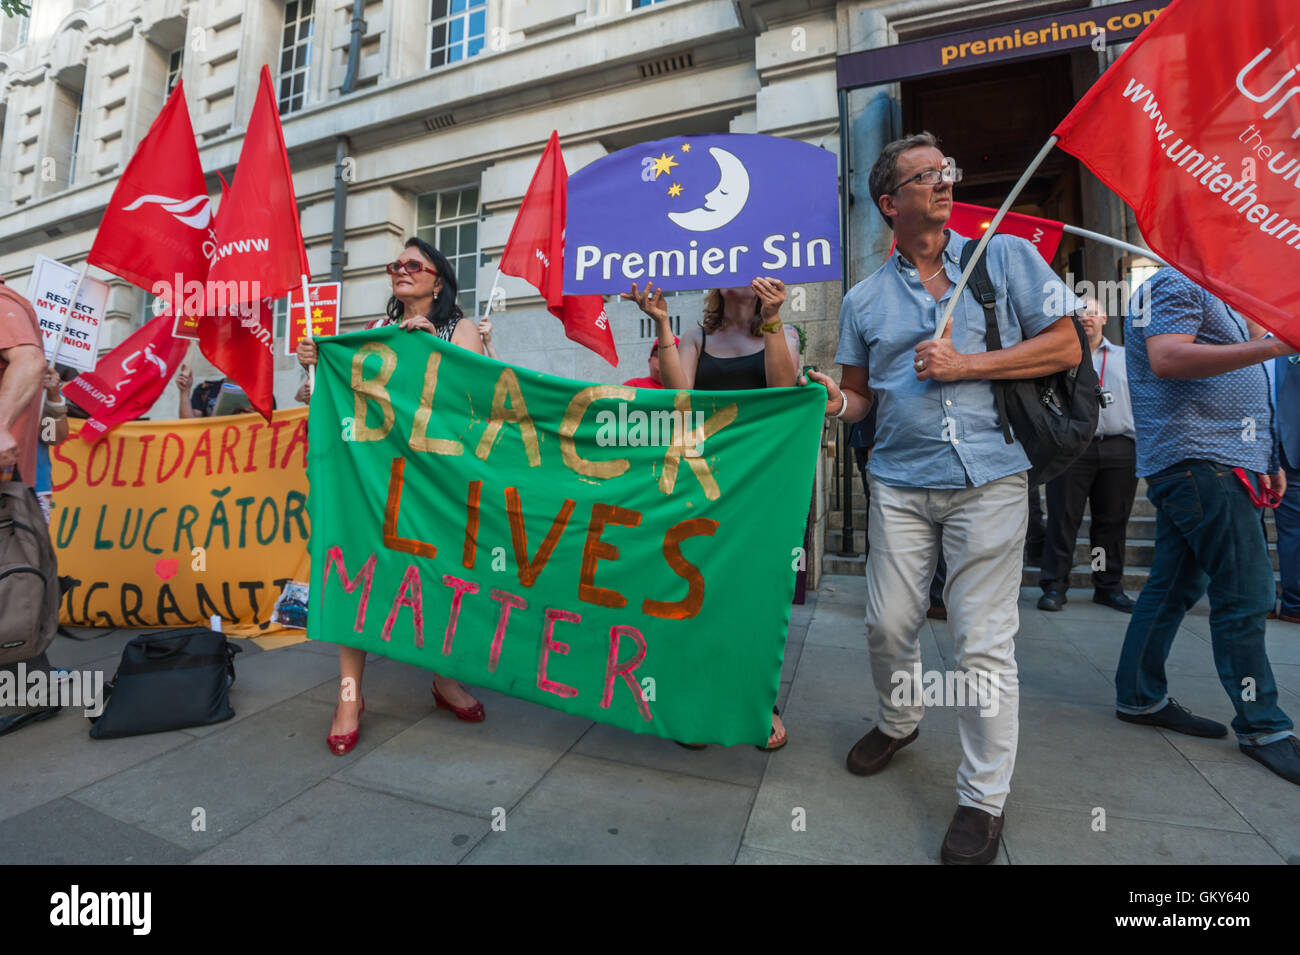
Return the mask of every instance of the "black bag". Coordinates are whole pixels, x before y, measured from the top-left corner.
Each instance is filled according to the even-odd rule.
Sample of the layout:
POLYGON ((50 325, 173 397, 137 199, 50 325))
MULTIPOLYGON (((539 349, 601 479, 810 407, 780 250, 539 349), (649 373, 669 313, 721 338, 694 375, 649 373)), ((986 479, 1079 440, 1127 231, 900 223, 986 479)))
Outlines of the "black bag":
MULTIPOLYGON (((1076 368, 1033 379, 1006 379, 992 381, 1001 426, 1007 443, 1019 440, 1031 463, 1028 480, 1031 487, 1051 480, 1066 470, 1089 447, 1098 426, 1101 391, 1086 335, 1077 319, 1071 318, 1080 342, 1081 360, 1076 368)), ((980 256, 967 286, 983 307, 986 319, 986 350, 1002 349, 995 311, 996 290, 988 274, 986 256, 980 256)), ((963 272, 974 252, 977 242, 969 241, 963 248, 960 261, 963 272)))
POLYGON ((92 721, 90 736, 95 739, 118 738, 210 724, 231 719, 235 714, 228 701, 228 690, 236 678, 232 657, 243 649, 228 642, 224 635, 203 627, 161 631, 137 636, 127 644, 113 681, 106 686, 107 701, 103 713, 92 721))

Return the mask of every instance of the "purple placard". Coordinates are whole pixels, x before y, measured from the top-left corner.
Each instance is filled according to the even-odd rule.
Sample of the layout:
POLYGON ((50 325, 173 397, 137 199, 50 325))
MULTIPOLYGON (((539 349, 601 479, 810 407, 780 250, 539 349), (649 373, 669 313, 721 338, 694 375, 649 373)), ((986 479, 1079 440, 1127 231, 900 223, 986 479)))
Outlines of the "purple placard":
POLYGON ((832 152, 795 140, 748 134, 720 134, 666 139, 630 147, 596 161, 571 176, 568 185, 564 293, 578 295, 626 292, 634 281, 643 288, 648 280, 666 291, 745 286, 756 276, 775 276, 788 284, 841 279, 837 158, 832 152))

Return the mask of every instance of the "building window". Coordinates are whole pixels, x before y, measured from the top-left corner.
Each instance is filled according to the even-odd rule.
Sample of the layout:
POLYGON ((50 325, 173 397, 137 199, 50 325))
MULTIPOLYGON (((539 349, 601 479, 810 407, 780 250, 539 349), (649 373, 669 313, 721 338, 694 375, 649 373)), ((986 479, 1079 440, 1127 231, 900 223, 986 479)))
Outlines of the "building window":
POLYGON ((77 102, 68 162, 68 185, 73 186, 75 179, 76 167, 81 131, 84 96, 84 92, 77 92, 77 102))
POLYGON ((632 9, 637 9, 650 6, 659 2, 663 2, 663 0, 631 0, 632 9))
POLYGON ((21 47, 28 41, 30 17, 26 15, 19 16, 17 46, 21 47))
POLYGON ((168 66, 167 71, 165 95, 170 95, 176 83, 180 79, 183 62, 183 56, 184 50, 181 48, 171 52, 168 57, 168 66))
POLYGON ((289 301, 287 297, 274 300, 273 307, 273 328, 275 340, 282 341, 288 337, 288 323, 289 301))
POLYGON ((452 266, 459 284, 459 295, 457 301, 466 316, 475 316, 477 308, 476 285, 477 280, 478 246, 479 190, 477 186, 419 196, 416 234, 446 256, 452 266))
POLYGON ((313 26, 313 0, 289 0, 285 8, 285 22, 281 48, 279 79, 279 110, 281 114, 291 113, 302 108, 305 103, 310 57, 310 48, 313 26))
POLYGON ((428 41, 429 55, 429 67, 433 68, 472 57, 483 50, 486 30, 486 0, 431 0, 428 41))

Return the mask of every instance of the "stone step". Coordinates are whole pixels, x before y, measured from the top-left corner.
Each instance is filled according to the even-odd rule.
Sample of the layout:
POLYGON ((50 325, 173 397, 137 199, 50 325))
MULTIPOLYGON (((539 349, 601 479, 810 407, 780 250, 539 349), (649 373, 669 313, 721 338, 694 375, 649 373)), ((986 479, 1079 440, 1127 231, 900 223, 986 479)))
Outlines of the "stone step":
MULTIPOLYGON (((1129 523, 1129 533, 1123 557, 1126 566, 1136 566, 1149 567, 1154 557, 1154 519, 1143 521, 1129 523)), ((1081 565, 1090 564, 1092 560, 1091 543, 1085 527, 1077 539, 1074 555, 1075 563, 1081 565)), ((841 547, 845 537, 843 530, 839 528, 827 529, 825 544, 826 553, 831 556, 840 556, 841 547)), ((866 530, 856 525, 852 538, 852 552, 861 555, 866 545, 866 530)), ((1274 528, 1269 526, 1270 555, 1274 570, 1279 568, 1276 546, 1276 533, 1274 528)))

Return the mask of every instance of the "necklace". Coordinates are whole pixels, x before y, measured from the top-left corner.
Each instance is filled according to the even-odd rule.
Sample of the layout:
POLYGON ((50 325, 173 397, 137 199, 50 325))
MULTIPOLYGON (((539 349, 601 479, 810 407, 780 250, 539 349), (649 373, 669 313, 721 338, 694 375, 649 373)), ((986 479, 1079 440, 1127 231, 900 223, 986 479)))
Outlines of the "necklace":
POLYGON ((931 280, 939 275, 939 274, 945 270, 941 264, 941 268, 927 278, 921 280, 923 284, 931 280))

